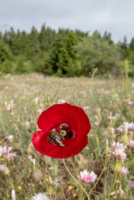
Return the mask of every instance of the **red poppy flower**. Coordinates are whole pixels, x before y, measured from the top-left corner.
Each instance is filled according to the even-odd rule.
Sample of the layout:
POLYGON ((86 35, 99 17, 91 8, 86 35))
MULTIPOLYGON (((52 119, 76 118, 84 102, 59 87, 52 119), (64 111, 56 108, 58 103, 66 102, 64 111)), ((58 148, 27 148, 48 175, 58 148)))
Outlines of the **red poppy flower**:
POLYGON ((43 112, 39 117, 38 122, 37 121, 38 126, 41 130, 34 133, 32 137, 32 142, 35 148, 41 153, 54 158, 65 158, 74 156, 80 152, 88 143, 88 139, 87 135, 91 128, 91 126, 88 118, 82 108, 65 103, 63 104, 56 104, 52 106, 43 112))

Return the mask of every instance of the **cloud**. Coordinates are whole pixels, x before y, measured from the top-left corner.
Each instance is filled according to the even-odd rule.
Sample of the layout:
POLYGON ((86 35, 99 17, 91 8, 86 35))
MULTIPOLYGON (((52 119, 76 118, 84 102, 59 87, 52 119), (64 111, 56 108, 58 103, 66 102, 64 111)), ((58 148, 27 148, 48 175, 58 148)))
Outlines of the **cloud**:
POLYGON ((4 31, 9 29, 9 27, 13 27, 16 31, 18 29, 23 30, 30 31, 33 25, 40 31, 42 24, 44 23, 54 29, 58 30, 58 28, 62 28, 79 29, 86 32, 86 31, 93 32, 98 29, 102 34, 106 31, 111 32, 114 40, 116 42, 121 39, 126 35, 129 40, 133 37, 134 29, 133 23, 134 15, 133 9, 134 5, 134 1, 132 0, 100 0, 67 0, 69 1, 61 0, 16 0, 1 0, 0 7, 0 30, 4 31), (8 26, 2 26, 6 24, 8 26))

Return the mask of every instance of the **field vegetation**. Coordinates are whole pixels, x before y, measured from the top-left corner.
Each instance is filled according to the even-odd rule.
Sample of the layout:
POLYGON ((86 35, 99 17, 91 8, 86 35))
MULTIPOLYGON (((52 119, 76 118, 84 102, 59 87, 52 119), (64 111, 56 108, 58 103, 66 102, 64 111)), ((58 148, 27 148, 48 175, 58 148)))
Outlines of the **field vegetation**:
MULTIPOLYGON (((4 147, 5 153, 0 154, 0 199, 4 200, 13 199, 12 195, 15 190, 16 200, 31 200, 33 196, 39 193, 44 193, 48 196, 39 199, 44 200, 50 199, 57 200, 87 199, 86 195, 74 179, 75 178, 79 183, 80 172, 86 170, 90 172, 92 171, 99 177, 110 154, 113 142, 121 142, 115 148, 123 147, 121 152, 112 153, 109 161, 97 185, 92 191, 90 195, 90 199, 99 200, 121 199, 134 200, 134 137, 133 135, 134 125, 129 123, 134 122, 134 82, 127 77, 115 79, 109 76, 108 80, 102 80, 91 78, 80 77, 74 78, 66 78, 46 77, 34 73, 30 75, 13 75, 9 74, 1 76, 0 83, 0 152, 4 147), (38 130, 37 121, 41 112, 54 104, 65 102, 83 108, 85 112, 88 116, 92 127, 88 135, 88 145, 77 155, 71 159, 65 159, 66 168, 62 159, 55 159, 41 154, 31 145, 31 138, 34 132, 38 130), (124 122, 128 122, 130 127, 125 125, 120 127, 124 122), (73 179, 67 170, 68 168, 74 178, 73 179)), ((81 184, 88 194, 95 183, 86 183, 81 180, 81 184)), ((37 200, 39 198, 33 198, 37 200)))

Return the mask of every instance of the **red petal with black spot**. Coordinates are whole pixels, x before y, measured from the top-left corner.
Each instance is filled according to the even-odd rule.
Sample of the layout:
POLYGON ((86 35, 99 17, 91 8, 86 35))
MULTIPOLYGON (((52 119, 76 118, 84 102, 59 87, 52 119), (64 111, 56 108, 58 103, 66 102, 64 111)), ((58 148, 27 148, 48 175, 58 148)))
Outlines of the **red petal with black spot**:
POLYGON ((43 112, 39 117, 38 122, 37 121, 38 126, 41 130, 34 133, 32 137, 32 142, 34 146, 37 150, 38 151, 43 154, 54 158, 59 158, 61 159, 70 157, 74 156, 80 152, 81 152, 84 147, 88 144, 88 139, 87 135, 90 131, 91 127, 89 120, 87 116, 82 108, 65 103, 63 104, 56 104, 52 106, 43 112), (62 131, 66 134, 65 136, 61 136, 62 131))

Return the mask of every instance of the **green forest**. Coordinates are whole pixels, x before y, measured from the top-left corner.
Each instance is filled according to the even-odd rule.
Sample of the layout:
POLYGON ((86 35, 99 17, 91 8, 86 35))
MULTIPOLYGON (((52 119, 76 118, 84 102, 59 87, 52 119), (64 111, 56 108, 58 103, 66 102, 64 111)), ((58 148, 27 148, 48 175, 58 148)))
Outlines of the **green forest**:
POLYGON ((79 30, 59 29, 58 32, 43 24, 39 33, 35 27, 32 27, 30 34, 24 31, 19 31, 15 32, 13 28, 0 34, 0 75, 8 73, 14 74, 31 73, 35 72, 42 73, 46 76, 69 77, 82 76, 86 76, 91 77, 95 73, 99 76, 108 77, 110 76, 117 77, 126 73, 127 72, 130 77, 134 77, 134 37, 128 45, 126 36, 123 42, 120 41, 116 44, 112 41, 110 33, 106 32, 102 35, 96 30, 91 36, 88 32, 83 32, 79 30))

